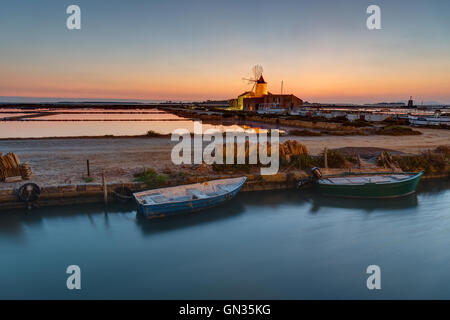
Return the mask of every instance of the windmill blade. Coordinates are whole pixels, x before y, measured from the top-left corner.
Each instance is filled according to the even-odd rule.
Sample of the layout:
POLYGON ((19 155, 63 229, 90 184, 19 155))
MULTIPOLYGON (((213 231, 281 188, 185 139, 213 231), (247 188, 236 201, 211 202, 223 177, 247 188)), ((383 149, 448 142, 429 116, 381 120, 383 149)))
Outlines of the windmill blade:
POLYGON ((243 81, 247 81, 248 84, 255 84, 257 81, 258 80, 246 78, 242 78, 243 81))
POLYGON ((263 71, 263 67, 260 65, 255 65, 252 69, 254 77, 254 79, 258 80, 262 75, 264 70, 263 71))

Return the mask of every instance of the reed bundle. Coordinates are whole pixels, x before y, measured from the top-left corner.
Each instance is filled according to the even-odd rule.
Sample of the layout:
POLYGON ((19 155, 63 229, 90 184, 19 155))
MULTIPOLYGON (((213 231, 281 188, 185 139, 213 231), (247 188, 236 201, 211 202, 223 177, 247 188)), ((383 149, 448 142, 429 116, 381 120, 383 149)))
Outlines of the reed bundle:
POLYGON ((21 165, 20 161, 17 155, 13 153, 7 153, 5 156, 2 152, 0 155, 0 181, 4 181, 6 179, 10 177, 21 177, 24 179, 30 179, 32 175, 30 164, 26 163, 21 165))
POLYGON ((279 147, 280 149, 280 161, 285 161, 289 163, 292 157, 302 155, 308 155, 308 151, 305 145, 299 143, 298 141, 294 140, 287 140, 282 145, 281 143, 279 147))
MULTIPOLYGON (((288 140, 283 143, 279 144, 279 151, 280 161, 286 161, 289 163, 292 157, 302 155, 308 155, 308 151, 305 145, 301 144, 295 140, 288 140)), ((248 141, 245 142, 245 148, 239 149, 236 143, 234 145, 234 159, 236 160, 238 156, 243 156, 247 164, 249 159, 251 152, 255 152, 257 156, 259 152, 259 145, 250 145, 248 141)), ((269 141, 267 144, 267 155, 270 156, 272 149, 269 141)), ((227 151, 226 144, 223 147, 223 152, 224 160, 227 151)))

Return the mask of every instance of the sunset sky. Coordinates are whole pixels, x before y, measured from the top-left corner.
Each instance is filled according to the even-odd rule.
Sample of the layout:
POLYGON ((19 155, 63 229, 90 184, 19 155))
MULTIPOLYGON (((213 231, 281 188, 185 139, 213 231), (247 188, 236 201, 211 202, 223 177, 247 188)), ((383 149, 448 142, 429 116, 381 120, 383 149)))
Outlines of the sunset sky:
POLYGON ((261 64, 265 68, 264 76, 269 85, 269 92, 280 93, 280 82, 284 79, 285 91, 311 102, 374 102, 407 100, 411 94, 416 100, 450 103, 450 0, 391 0, 387 1, 337 0, 248 1, 244 0, 176 0, 126 1, 112 0, 78 1, 52 0, 18 0, 0 4, 0 96, 164 100, 228 99, 251 88, 240 78, 251 75, 251 66, 261 64), (382 30, 369 31, 366 27, 366 9, 371 3, 381 6, 382 30), (82 30, 68 30, 66 26, 66 7, 74 3, 81 7, 82 30))

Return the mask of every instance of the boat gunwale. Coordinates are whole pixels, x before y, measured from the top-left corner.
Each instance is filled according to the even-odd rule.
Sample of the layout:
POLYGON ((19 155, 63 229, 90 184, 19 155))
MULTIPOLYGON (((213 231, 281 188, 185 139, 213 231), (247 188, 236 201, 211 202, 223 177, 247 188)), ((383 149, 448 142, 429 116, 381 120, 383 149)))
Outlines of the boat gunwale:
POLYGON ((334 175, 326 176, 317 181, 319 185, 326 186, 332 186, 336 187, 349 186, 354 186, 377 185, 387 185, 398 184, 411 181, 421 177, 424 173, 424 171, 419 172, 388 172, 366 173, 352 173, 350 172, 338 175, 334 175), (328 184, 321 181, 330 178, 334 178, 350 176, 374 175, 385 175, 387 174, 394 175, 392 174, 410 176, 405 179, 400 181, 390 182, 378 182, 356 183, 346 183, 328 184))

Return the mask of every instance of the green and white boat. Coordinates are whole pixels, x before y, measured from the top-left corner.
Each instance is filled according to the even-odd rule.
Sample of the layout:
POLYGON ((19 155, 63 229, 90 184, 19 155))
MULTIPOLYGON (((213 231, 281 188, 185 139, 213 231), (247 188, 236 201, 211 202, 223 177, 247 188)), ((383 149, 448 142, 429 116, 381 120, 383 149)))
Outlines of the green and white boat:
POLYGON ((318 178, 316 182, 319 190, 324 195, 344 197, 365 198, 393 198, 406 196, 415 192, 417 186, 424 172, 414 173, 409 173, 389 172, 387 173, 349 173, 344 175, 323 177, 318 178))

